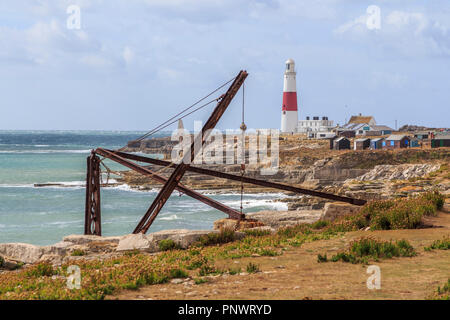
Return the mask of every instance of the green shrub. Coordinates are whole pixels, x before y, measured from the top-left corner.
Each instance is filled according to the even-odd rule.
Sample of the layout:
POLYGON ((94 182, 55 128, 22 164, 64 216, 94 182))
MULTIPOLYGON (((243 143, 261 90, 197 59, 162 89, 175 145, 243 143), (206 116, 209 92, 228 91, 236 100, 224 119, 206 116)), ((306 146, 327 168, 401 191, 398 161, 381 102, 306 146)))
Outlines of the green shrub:
POLYGON ((371 229, 376 230, 405 229, 412 229, 419 228, 422 224, 422 216, 435 216, 438 209, 442 208, 444 201, 444 197, 439 192, 434 191, 425 193, 413 198, 405 199, 390 200, 372 201, 363 206, 359 213, 352 218, 348 218, 349 222, 356 228, 370 226, 371 229))
POLYGON ((450 236, 446 236, 441 240, 435 240, 431 245, 431 246, 423 248, 427 251, 434 249, 445 250, 450 250, 450 236))
MULTIPOLYGON (((414 249, 406 240, 399 240, 394 242, 378 240, 371 238, 361 238, 350 243, 349 248, 347 252, 341 252, 335 255, 330 260, 334 262, 340 261, 354 263, 366 263, 371 259, 377 260, 383 258, 389 259, 395 257, 409 257, 417 255, 414 249)), ((326 261, 322 256, 317 258, 319 262, 327 262, 326 261)))
POLYGON ((235 275, 241 273, 241 268, 230 268, 229 267, 228 272, 230 275, 235 275))
POLYGON ((437 191, 430 191, 432 192, 427 192, 419 196, 419 198, 432 202, 436 209, 441 210, 443 207, 445 201, 445 197, 437 191))
POLYGON ((319 263, 326 262, 328 261, 327 256, 325 253, 324 255, 318 254, 317 256, 317 260, 319 263))
POLYGON ((445 285, 442 287, 439 286, 437 289, 437 295, 438 295, 437 299, 446 300, 450 300, 450 277, 445 285))
POLYGON ((262 256, 269 256, 274 257, 272 256, 277 256, 280 254, 277 251, 269 249, 264 248, 260 250, 259 253, 262 256))
POLYGON ((246 267, 247 272, 250 273, 255 273, 260 272, 260 270, 259 265, 255 264, 251 262, 249 262, 246 267))
POLYGON ((218 244, 222 244, 230 242, 237 240, 236 239, 235 231, 231 229, 223 228, 217 233, 211 233, 204 235, 198 240, 197 245, 200 246, 209 246, 218 244))
POLYGON ((314 229, 321 229, 329 225, 330 223, 329 221, 323 220, 319 220, 315 222, 310 226, 314 229))
POLYGON ((75 249, 71 254, 71 256, 84 256, 86 254, 85 251, 84 251, 80 249, 75 249))
POLYGON ((27 276, 32 277, 52 276, 52 275, 56 274, 56 272, 51 264, 47 262, 42 262, 30 268, 27 272, 27 276))
POLYGON ((188 277, 188 273, 185 271, 181 269, 177 268, 173 269, 171 269, 169 273, 170 278, 186 278, 188 277))
POLYGON ((271 234, 272 233, 268 230, 254 229, 256 230, 249 229, 243 230, 243 232, 248 236, 259 237, 263 236, 267 236, 271 234))
POLYGON ((190 262, 187 267, 188 270, 192 270, 197 269, 208 263, 208 259, 206 257, 200 256, 196 256, 190 260, 190 262))
POLYGON ((180 247, 174 240, 170 239, 163 239, 165 240, 161 240, 158 244, 160 251, 167 251, 171 250, 180 249, 180 247))
POLYGON ((195 284, 198 285, 205 283, 207 283, 209 280, 206 278, 195 278, 194 281, 195 284))
POLYGON ((200 269, 198 275, 201 276, 208 276, 206 275, 217 273, 217 269, 216 271, 215 267, 208 265, 203 265, 200 269))

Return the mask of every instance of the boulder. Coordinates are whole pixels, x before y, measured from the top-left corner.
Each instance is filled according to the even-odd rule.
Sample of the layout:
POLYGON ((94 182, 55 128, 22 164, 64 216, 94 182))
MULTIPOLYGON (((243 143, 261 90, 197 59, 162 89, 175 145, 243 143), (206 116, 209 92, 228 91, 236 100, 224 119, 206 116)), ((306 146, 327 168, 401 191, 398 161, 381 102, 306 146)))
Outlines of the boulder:
POLYGON ((359 211, 361 207, 360 206, 352 205, 347 203, 337 202, 334 202, 330 203, 326 203, 324 207, 324 209, 320 217, 320 219, 324 220, 333 221, 339 217, 342 216, 352 214, 357 214, 359 211))
POLYGON ((150 240, 148 237, 141 233, 133 234, 127 235, 121 238, 116 249, 118 251, 140 250, 153 252, 157 251, 157 248, 155 242, 150 240))
POLYGON ((35 245, 23 243, 4 243, 0 245, 0 255, 11 260, 17 261, 25 263, 33 263, 39 261, 39 260, 43 254, 43 249, 40 247, 35 245))
POLYGON ((55 254, 43 254, 39 260, 41 262, 49 262, 53 264, 54 265, 58 265, 62 264, 64 257, 63 255, 55 254))
MULTIPOLYGON (((185 249, 187 248, 196 242, 203 236, 212 233, 218 233, 221 231, 215 230, 197 230, 177 229, 172 230, 165 230, 153 233, 148 235, 147 238, 154 242, 157 246, 161 240, 165 240, 170 239, 177 243, 181 248, 185 249)), ((246 233, 240 232, 235 232, 236 239, 240 239, 244 237, 246 233)))
POLYGON ((250 220, 248 219, 239 221, 234 219, 224 218, 226 219, 221 219, 214 222, 213 227, 214 230, 227 229, 235 230, 240 230, 257 227, 265 225, 262 222, 254 220, 255 219, 250 220))
POLYGON ((83 245, 92 242, 110 242, 118 244, 123 236, 117 236, 105 237, 93 235, 70 235, 63 238, 63 242, 70 242, 73 244, 83 245))
POLYGON ((73 243, 61 241, 52 245, 41 247, 44 255, 55 255, 64 256, 67 252, 72 245, 73 247, 73 243))
POLYGON ((175 237, 186 234, 190 232, 190 230, 186 229, 172 229, 170 230, 164 230, 152 233, 147 236, 151 241, 155 241, 158 242, 162 240, 170 239, 174 240, 175 237))
POLYGON ((275 229, 291 226, 303 223, 312 223, 319 220, 322 210, 299 210, 297 211, 263 211, 251 213, 246 214, 247 218, 254 219, 261 222, 265 225, 271 227, 275 229))

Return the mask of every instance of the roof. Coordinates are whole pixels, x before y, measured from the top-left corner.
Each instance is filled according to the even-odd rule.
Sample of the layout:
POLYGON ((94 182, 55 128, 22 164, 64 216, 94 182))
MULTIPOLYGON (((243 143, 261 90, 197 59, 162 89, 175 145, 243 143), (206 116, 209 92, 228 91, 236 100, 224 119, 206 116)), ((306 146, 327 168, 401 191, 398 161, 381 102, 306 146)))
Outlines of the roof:
POLYGON ((446 134, 436 134, 434 138, 434 140, 439 139, 448 140, 450 139, 450 135, 446 134))
POLYGON ((369 138, 358 138, 360 139, 356 139, 355 142, 363 142, 371 139, 369 138))
POLYGON ((370 141, 374 142, 378 142, 379 141, 384 140, 384 138, 377 138, 373 139, 370 141))
POLYGON ((339 138, 338 138, 334 141, 338 141, 336 142, 346 139, 344 140, 349 140, 345 137, 341 137, 339 138))
POLYGON ((374 131, 394 131, 393 129, 387 126, 383 125, 375 125, 371 127, 374 131))
POLYGON ((406 137, 406 138, 410 138, 408 136, 404 135, 390 135, 390 136, 385 139, 388 140, 401 140, 406 137))
POLYGON ((345 124, 342 128, 349 130, 357 130, 365 126, 366 125, 368 125, 368 123, 347 123, 349 124, 345 124))
POLYGON ((371 116, 352 116, 348 122, 349 124, 351 123, 366 124, 372 121, 374 121, 374 118, 371 116))

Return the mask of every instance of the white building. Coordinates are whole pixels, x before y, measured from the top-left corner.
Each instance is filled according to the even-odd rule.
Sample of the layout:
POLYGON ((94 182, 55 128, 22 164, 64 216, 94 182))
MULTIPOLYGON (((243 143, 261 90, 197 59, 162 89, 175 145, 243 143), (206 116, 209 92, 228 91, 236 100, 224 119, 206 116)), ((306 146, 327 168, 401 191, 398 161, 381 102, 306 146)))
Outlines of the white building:
POLYGON ((333 121, 328 119, 328 117, 322 117, 320 120, 320 117, 314 117, 311 121, 310 117, 306 117, 306 120, 302 120, 298 121, 297 130, 298 133, 326 132, 330 132, 333 128, 333 121))

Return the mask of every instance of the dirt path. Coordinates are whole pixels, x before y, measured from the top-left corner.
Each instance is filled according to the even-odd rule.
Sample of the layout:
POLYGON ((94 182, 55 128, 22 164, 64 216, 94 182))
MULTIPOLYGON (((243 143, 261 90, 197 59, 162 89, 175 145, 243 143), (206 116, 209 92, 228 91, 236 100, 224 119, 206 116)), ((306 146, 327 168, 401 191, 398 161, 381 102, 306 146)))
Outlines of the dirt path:
POLYGON ((136 291, 123 291, 110 299, 425 299, 450 277, 450 250, 442 250, 424 251, 423 247, 430 245, 433 240, 440 239, 445 235, 450 235, 450 214, 439 213, 438 217, 427 220, 435 227, 429 229, 361 232, 363 231, 348 233, 342 238, 307 243, 298 248, 291 248, 279 257, 256 257, 219 261, 216 266, 239 267, 245 271, 247 264, 251 262, 260 265, 261 272, 254 274, 226 275, 210 277, 208 282, 197 285, 188 279, 181 283, 148 286, 136 291), (410 258, 395 258, 372 263, 379 266, 381 270, 381 290, 367 290, 366 281, 369 276, 366 272, 367 266, 339 262, 317 263, 317 253, 327 253, 329 257, 337 251, 345 249, 350 241, 364 235, 384 239, 407 239, 416 248, 418 256, 410 258))

